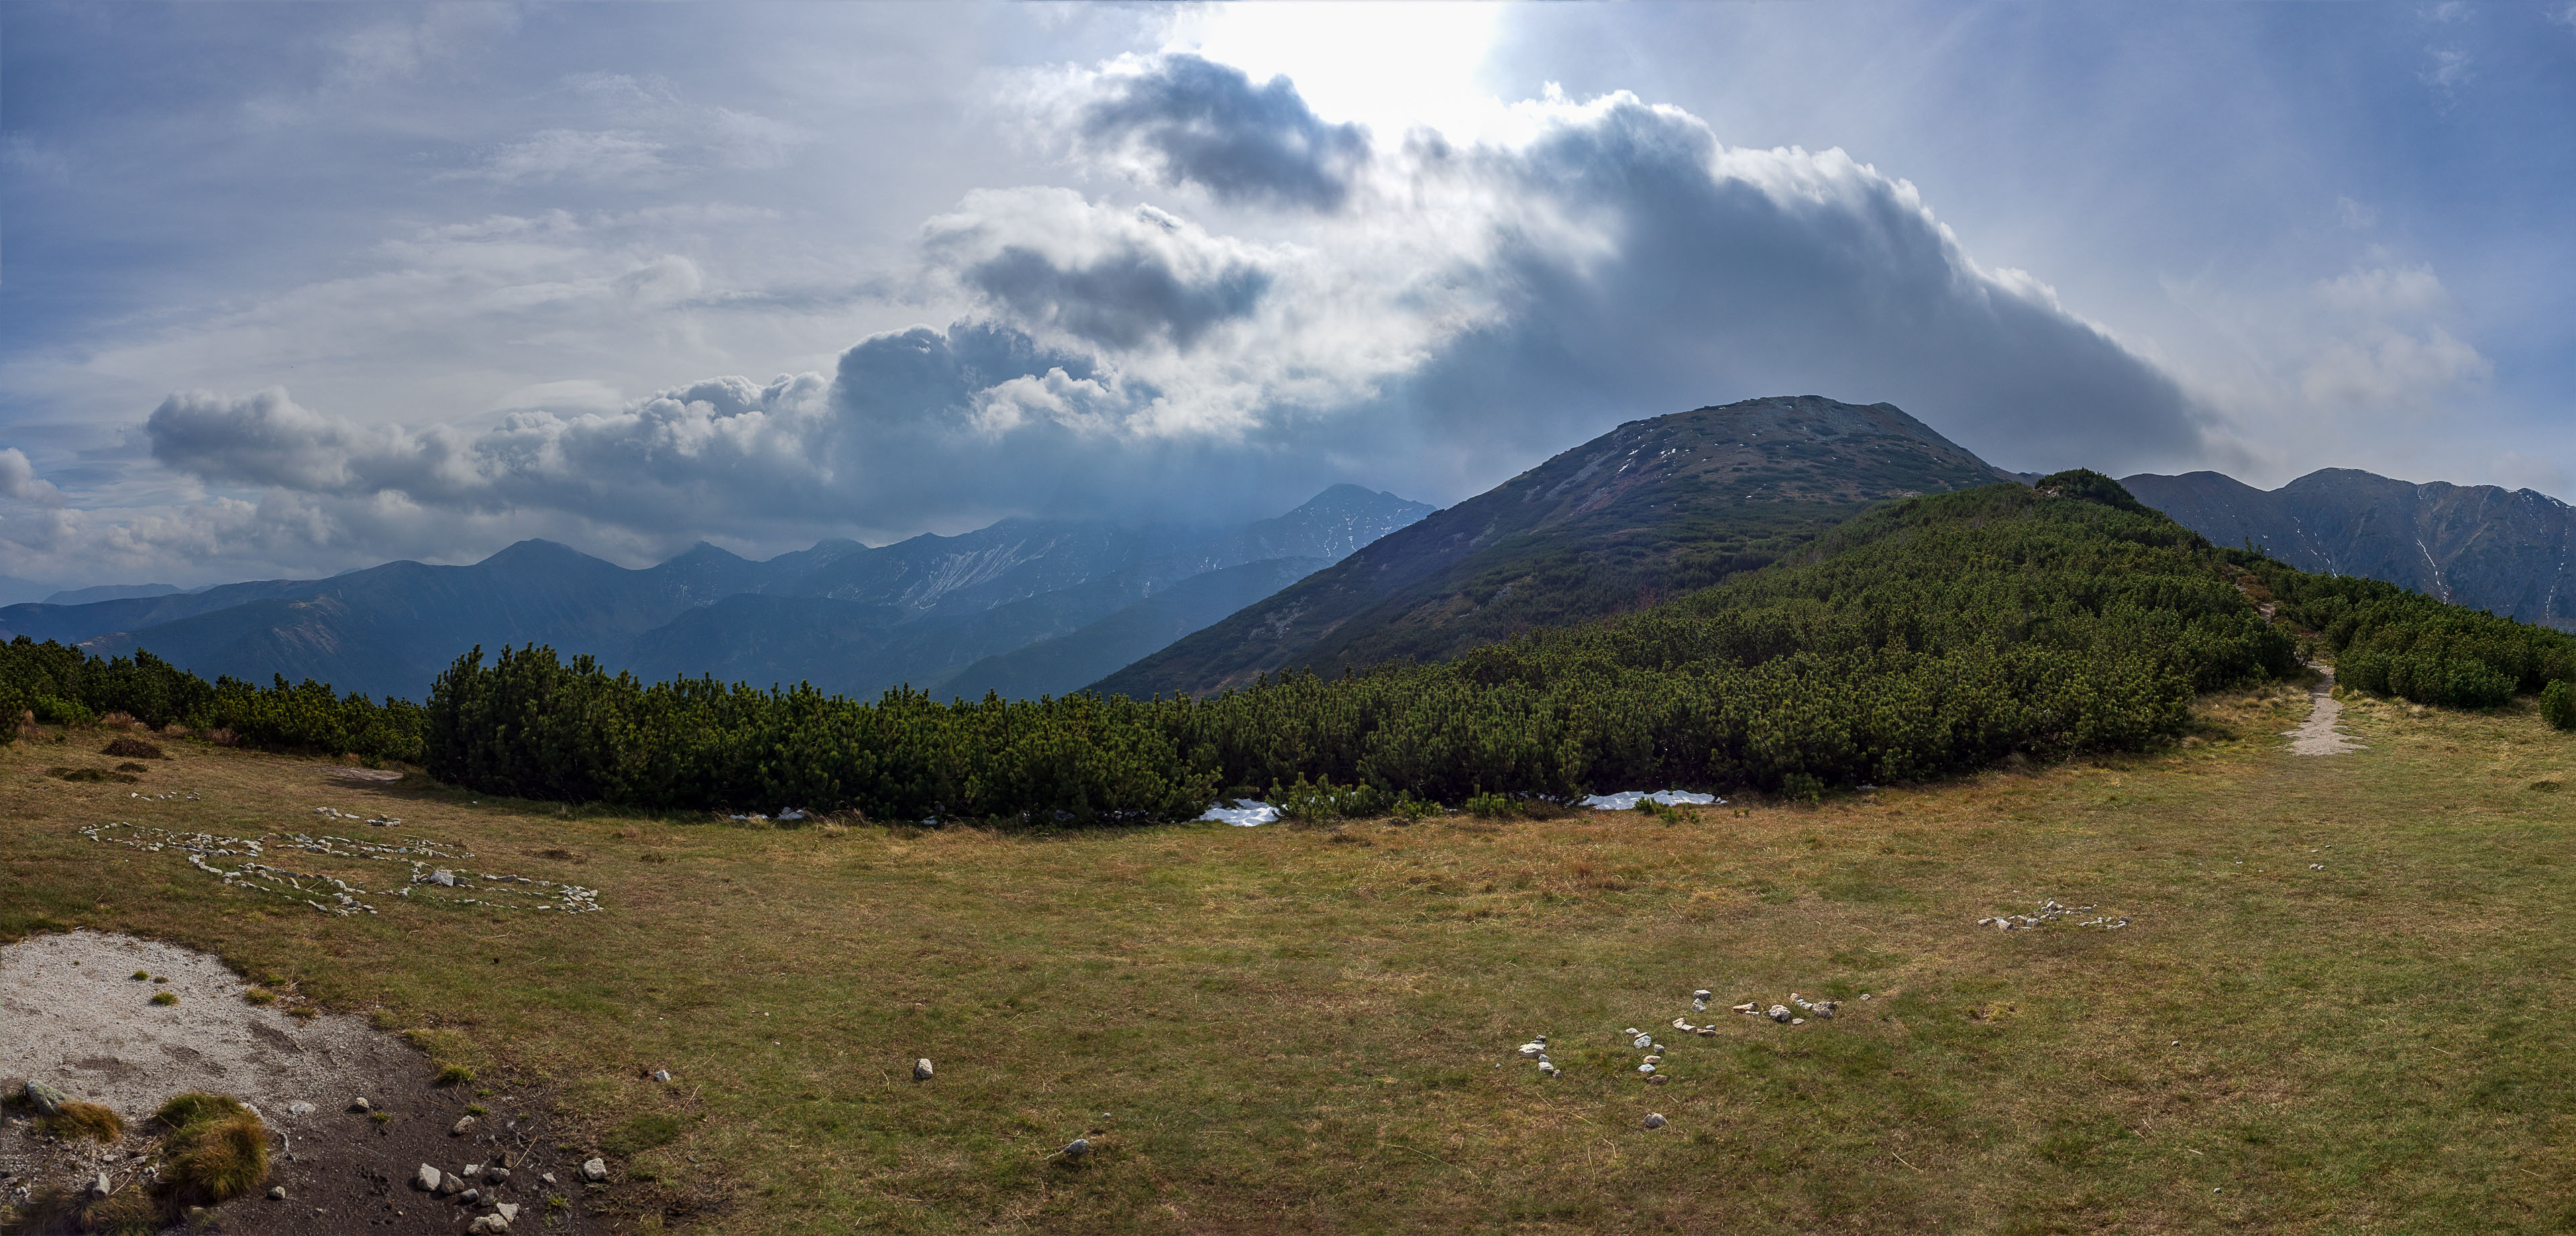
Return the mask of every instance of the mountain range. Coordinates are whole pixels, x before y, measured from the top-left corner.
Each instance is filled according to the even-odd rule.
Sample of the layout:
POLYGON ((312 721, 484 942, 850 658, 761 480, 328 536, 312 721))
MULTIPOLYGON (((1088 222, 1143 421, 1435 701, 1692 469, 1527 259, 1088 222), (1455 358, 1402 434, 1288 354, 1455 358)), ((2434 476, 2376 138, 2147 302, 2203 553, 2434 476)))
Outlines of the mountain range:
POLYGON ((1265 673, 1304 668, 1326 675, 1394 659, 1438 660, 1536 626, 1561 625, 1635 608, 1768 564, 1876 502, 2023 478, 1991 466, 1889 403, 1862 406, 1803 396, 1759 399, 1634 421, 1546 461, 1485 493, 1438 512, 1096 683, 1099 691, 1140 697, 1175 692, 1200 694, 1246 684, 1265 673))
POLYGON ((1073 690, 1134 655, 1139 630, 1177 635, 1222 615, 1211 606, 1257 600, 1245 588, 1291 581, 1429 513, 1427 505, 1343 484, 1280 516, 1229 529, 1014 519, 958 536, 921 536, 877 549, 843 539, 757 562, 705 543, 656 566, 630 570, 549 541, 523 541, 468 567, 396 562, 320 580, 264 581, 79 604, 21 604, 0 608, 0 636, 59 640, 104 656, 144 649, 206 677, 315 679, 380 697, 423 698, 436 674, 471 646, 541 643, 652 679, 705 674, 763 685, 809 681, 823 690, 865 697, 904 683, 939 694, 948 678, 1043 639, 1055 643, 1051 655, 978 676, 979 687, 1033 695, 1073 690), (1211 574, 1221 577, 1166 597, 1162 595, 1211 574))
MULTIPOLYGON (((762 686, 800 682, 862 698, 902 684, 939 696, 1027 698, 1085 688, 1134 696, 1218 691, 1289 669, 1331 675, 1393 660, 1437 661, 1531 628, 1571 624, 1633 609, 1781 560, 1868 506, 1910 496, 2033 478, 1995 468, 1890 404, 1854 405, 1806 395, 1759 399, 1630 422, 1445 510, 1343 484, 1280 516, 1232 529, 1017 518, 957 536, 922 536, 878 548, 840 539, 757 562, 708 544, 636 571, 545 541, 524 541, 469 567, 397 562, 320 580, 258 581, 179 592, 166 585, 106 586, 0 608, 0 636, 60 640, 106 656, 143 648, 205 676, 313 678, 377 696, 423 697, 436 674, 469 646, 541 643, 652 679, 705 675, 762 686)), ((2496 613, 2576 631, 2576 509, 2536 491, 2400 481, 2354 470, 2327 468, 2267 492, 2214 472, 2123 478, 2135 498, 2223 545, 2252 544, 2304 570, 2375 577, 2496 613)))
POLYGON ((2571 570, 2570 549, 2576 546, 2576 507, 2531 490, 2402 481, 2352 469, 2323 469, 2266 492, 2216 472, 2129 476, 2121 482, 2137 499, 2224 546, 2251 545, 2305 571, 2375 577, 2448 601, 2564 630, 2576 630, 2576 570, 2571 570))

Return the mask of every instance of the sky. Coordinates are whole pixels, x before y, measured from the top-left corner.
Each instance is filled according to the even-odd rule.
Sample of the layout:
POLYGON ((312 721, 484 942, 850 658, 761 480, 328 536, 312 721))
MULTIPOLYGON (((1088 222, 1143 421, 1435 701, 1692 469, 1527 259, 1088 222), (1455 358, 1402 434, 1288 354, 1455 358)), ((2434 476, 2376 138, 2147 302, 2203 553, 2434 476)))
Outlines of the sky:
POLYGON ((0 3, 0 575, 60 586, 318 576, 396 558, 462 563, 535 535, 639 566, 706 540, 759 557, 843 535, 875 543, 1022 516, 1223 523, 1275 514, 1341 481, 1447 505, 1628 420, 1773 394, 1893 403, 2004 468, 2224 472, 2268 488, 2324 466, 2576 497, 2576 3, 2135 6, 1984 4, 521 5, 0 3))

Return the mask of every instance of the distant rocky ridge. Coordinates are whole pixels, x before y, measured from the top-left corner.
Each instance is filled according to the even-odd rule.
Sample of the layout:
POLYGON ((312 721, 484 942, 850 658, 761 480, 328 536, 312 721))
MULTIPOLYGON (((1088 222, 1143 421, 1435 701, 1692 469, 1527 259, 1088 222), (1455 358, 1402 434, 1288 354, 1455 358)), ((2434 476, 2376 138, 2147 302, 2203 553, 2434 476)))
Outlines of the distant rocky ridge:
POLYGON ((1584 621, 1702 587, 1769 562, 1870 505, 1897 498, 2026 478, 1993 467, 1890 404, 1851 405, 1816 396, 1764 398, 1631 422, 1386 538, 1224 620, 1101 680, 1102 691, 1139 697, 1175 692, 1199 694, 1247 684, 1263 673, 1301 668, 1329 674, 1397 659, 1440 660, 1529 628, 1584 621))
MULTIPOLYGON (((808 681, 825 690, 867 696, 900 684, 933 691, 972 664, 1046 638, 1064 637, 1199 576, 1266 561, 1271 569, 1231 576, 1236 592, 1249 577, 1285 581, 1424 516, 1432 507, 1352 486, 1334 486, 1291 513, 1233 528, 1125 527, 1097 521, 1010 520, 961 536, 923 536, 876 549, 842 539, 756 563, 704 542, 667 562, 633 571, 541 539, 518 543, 470 567, 398 562, 319 580, 264 581, 74 605, 22 604, 0 608, 0 634, 75 643, 100 656, 145 649, 206 677, 314 679, 380 697, 423 698, 436 674, 471 646, 542 643, 651 678, 707 674, 764 686, 808 681)), ((1078 656, 1079 678, 1022 673, 1008 681, 1046 694, 1075 690, 1100 672, 1078 656)))
POLYGON ((2302 570, 2378 578, 2456 603, 2564 630, 2576 630, 2576 571, 2571 571, 2570 550, 2576 547, 2576 507, 2528 489, 2407 482, 2352 469, 2323 469, 2266 492, 2216 472, 2131 476, 2121 481, 2137 499, 2224 546, 2251 544, 2302 570))

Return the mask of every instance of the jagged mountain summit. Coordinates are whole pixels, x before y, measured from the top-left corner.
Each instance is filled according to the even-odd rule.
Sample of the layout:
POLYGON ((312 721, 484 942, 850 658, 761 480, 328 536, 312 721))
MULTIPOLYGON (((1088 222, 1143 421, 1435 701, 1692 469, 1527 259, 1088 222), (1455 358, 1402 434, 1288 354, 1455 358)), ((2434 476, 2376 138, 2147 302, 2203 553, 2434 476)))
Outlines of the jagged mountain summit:
POLYGON ((2130 476, 2121 482, 2137 499, 2222 545, 2251 544, 2302 570, 2378 578, 2451 602, 2565 630, 2576 630, 2576 570, 2571 570, 2570 550, 2576 547, 2576 508, 2535 490, 2401 481, 2353 469, 2322 469, 2266 492, 2216 472, 2130 476))
POLYGON ((1890 404, 1852 405, 1814 396, 1757 399, 1631 422, 1353 554, 1282 591, 1099 681, 1099 690, 1120 694, 1204 693, 1245 684, 1266 672, 1305 667, 1325 674, 1400 658, 1438 660, 1532 627, 1565 624, 1641 606, 1761 566, 1873 503, 2021 478, 1986 463, 1890 404))
MULTIPOLYGON (((903 684, 934 691, 966 667, 1042 639, 1067 636, 1190 579, 1261 561, 1267 570, 1235 573, 1217 593, 1247 603, 1246 580, 1289 581, 1431 511, 1430 506, 1349 486, 1333 486, 1291 513, 1229 528, 1014 519, 958 536, 924 536, 877 548, 839 539, 757 563, 705 542, 655 567, 631 570, 549 541, 523 541, 468 567, 396 562, 320 580, 263 581, 77 605, 23 604, 0 608, 0 636, 59 640, 105 656, 145 649, 206 677, 314 679, 375 696, 423 698, 436 674, 471 646, 541 643, 653 678, 706 675, 764 685, 809 681, 826 690, 865 695, 903 684)), ((1059 694, 1098 676, 1097 657, 1070 661, 1080 669, 1011 678, 1059 694)), ((1191 622, 1165 639, 1216 618, 1205 603, 1164 608, 1191 622)))

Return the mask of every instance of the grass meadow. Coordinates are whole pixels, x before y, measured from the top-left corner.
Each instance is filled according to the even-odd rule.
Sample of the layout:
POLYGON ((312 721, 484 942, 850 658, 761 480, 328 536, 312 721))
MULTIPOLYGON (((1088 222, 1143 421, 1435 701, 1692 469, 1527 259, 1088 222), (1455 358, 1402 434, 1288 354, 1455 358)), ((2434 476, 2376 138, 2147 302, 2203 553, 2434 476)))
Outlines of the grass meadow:
MULTIPOLYGON (((1828 799, 1536 821, 1354 822, 1331 828, 1185 826, 1054 834, 846 825, 780 830, 499 801, 420 784, 334 781, 326 763, 175 742, 136 784, 64 782, 47 768, 112 764, 98 730, 0 751, 0 936, 84 925, 206 947, 288 999, 367 1012, 494 1090, 551 1094, 563 1142, 611 1152, 615 1203, 637 1229, 739 1233, 1512 1231, 2533 1232, 2576 1229, 2576 1022, 2567 1017, 2576 962, 2576 742, 2524 710, 2468 715, 2356 699, 2344 717, 2367 752, 2303 759, 2282 750, 2307 701, 2295 690, 2205 699, 2201 736, 2175 750, 1828 799), (595 886, 604 912, 572 915, 371 899, 383 913, 343 918, 216 882, 176 855, 92 842, 74 830, 108 821, 237 835, 297 832, 448 839, 476 852, 471 867, 595 886), (1999 933, 1974 922, 2051 899, 2133 919, 2132 927, 1999 933), (1723 1011, 1796 993, 1844 1001, 1836 1018, 1791 1028, 1723 1011), (1660 1087, 1638 1075, 1623 1028, 1653 1029, 1669 1048, 1660 1087), (1546 1080, 1511 1049, 1543 1033, 1564 1075, 1546 1080), (315 817, 315 806, 404 818, 393 830, 315 817), (1079 1135, 1098 1149, 1079 1161, 1053 1153, 1079 1135), (1681 1016, 1718 1026, 1705 1038, 1669 1028, 1681 1016)), ((396 867, 271 859, 385 888, 396 867)))

